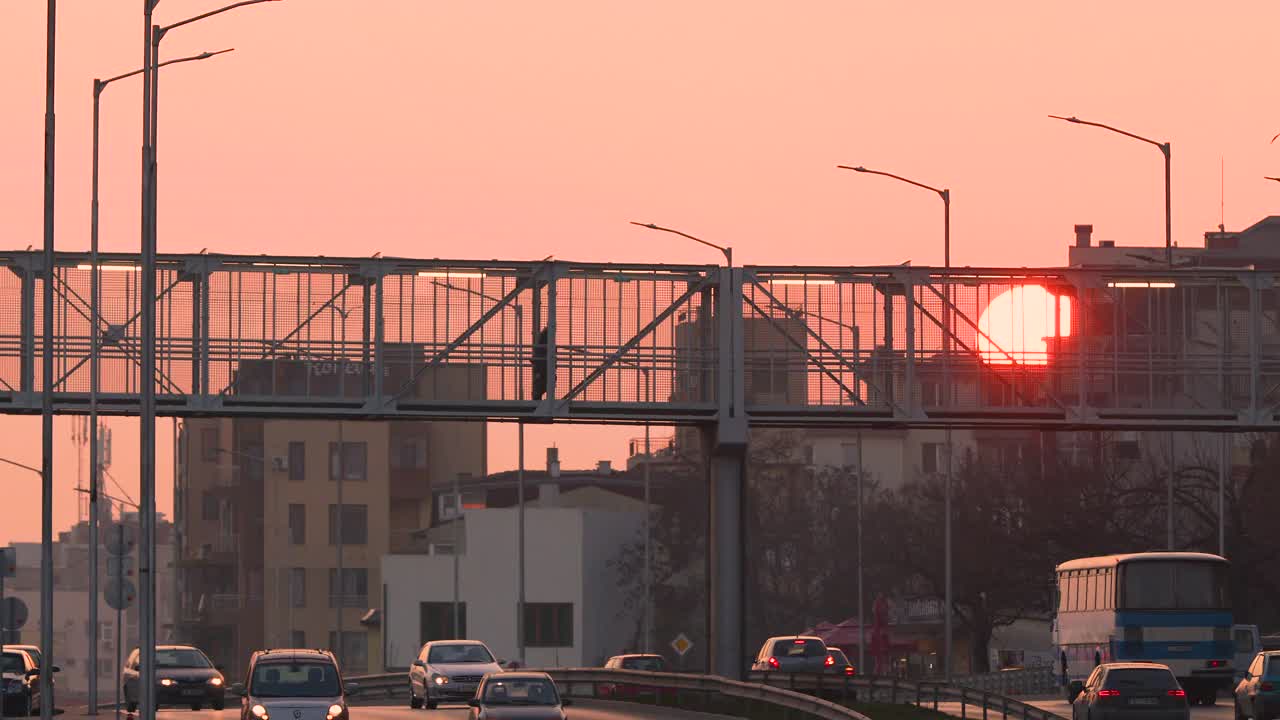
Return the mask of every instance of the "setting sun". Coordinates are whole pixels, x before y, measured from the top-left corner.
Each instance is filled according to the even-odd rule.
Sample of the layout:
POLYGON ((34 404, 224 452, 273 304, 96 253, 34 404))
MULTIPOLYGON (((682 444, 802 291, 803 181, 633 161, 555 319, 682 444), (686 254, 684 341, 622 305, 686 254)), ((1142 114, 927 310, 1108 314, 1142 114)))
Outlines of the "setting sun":
POLYGON ((1024 285, 1011 288, 992 299, 980 317, 978 347, 984 361, 993 364, 1022 364, 1043 365, 1049 361, 1049 338, 1070 336, 1071 316, 1071 305, 1069 297, 1052 295, 1040 285, 1024 285), (1060 304, 1059 331, 1055 333, 1054 301, 1060 304))

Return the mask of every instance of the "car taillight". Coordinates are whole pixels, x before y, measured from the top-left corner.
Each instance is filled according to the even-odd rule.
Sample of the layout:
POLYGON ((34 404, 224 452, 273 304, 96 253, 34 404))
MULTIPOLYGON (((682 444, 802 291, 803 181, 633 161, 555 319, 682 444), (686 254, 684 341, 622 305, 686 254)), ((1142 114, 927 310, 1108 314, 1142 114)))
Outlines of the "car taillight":
POLYGON ((851 666, 846 666, 844 671, 846 676, 855 676, 855 669, 851 666))
POLYGON ((1274 690, 1274 685, 1270 682, 1263 682, 1260 686, 1261 691, 1270 692, 1274 690))
POLYGON ((1226 660, 1210 660, 1206 662, 1206 666, 1210 668, 1220 668, 1226 666, 1226 660))
POLYGON ((1099 692, 1099 697, 1119 697, 1121 694, 1119 690, 1111 689, 1105 689, 1100 691, 1099 692))
POLYGON ((828 654, 824 662, 825 666, 831 667, 835 665, 834 657, 828 654))
POLYGON ((767 662, 770 667, 774 669, 780 669, 780 664, 776 657, 769 657, 767 662))
POLYGON ((1185 690, 1179 688, 1177 689, 1172 689, 1167 691, 1167 695, 1173 697, 1186 697, 1185 690))

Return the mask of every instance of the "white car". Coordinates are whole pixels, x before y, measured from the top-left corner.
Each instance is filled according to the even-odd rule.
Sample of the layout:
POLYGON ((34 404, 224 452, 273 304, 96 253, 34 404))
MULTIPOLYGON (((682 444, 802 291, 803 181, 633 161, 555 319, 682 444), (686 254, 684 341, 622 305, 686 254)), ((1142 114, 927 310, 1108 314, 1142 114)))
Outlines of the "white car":
POLYGON ((416 709, 424 706, 428 709, 436 709, 441 702, 448 701, 465 702, 475 697, 477 687, 487 674, 503 672, 501 666, 484 643, 471 640, 428 641, 420 650, 409 671, 410 707, 416 709))

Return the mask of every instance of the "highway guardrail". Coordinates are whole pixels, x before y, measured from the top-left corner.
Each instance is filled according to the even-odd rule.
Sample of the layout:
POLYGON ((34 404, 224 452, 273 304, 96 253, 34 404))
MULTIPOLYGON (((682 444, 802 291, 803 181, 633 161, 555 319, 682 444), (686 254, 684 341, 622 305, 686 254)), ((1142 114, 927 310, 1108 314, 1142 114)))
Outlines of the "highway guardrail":
MULTIPOLYGON (((627 702, 646 702, 749 718, 777 717, 780 710, 822 720, 872 720, 836 702, 808 693, 764 683, 736 681, 717 676, 596 668, 561 668, 540 670, 531 667, 528 671, 548 672, 565 696, 573 698, 594 698, 627 702)), ((407 673, 351 676, 346 679, 360 684, 360 696, 366 698, 407 696, 408 686, 407 673)))
POLYGON ((831 675, 770 672, 753 672, 747 677, 751 682, 795 691, 810 692, 838 699, 855 699, 864 702, 908 703, 939 710, 942 703, 959 703, 961 718, 978 717, 987 720, 994 714, 1006 720, 1012 718, 1023 720, 1062 720, 1057 714, 991 691, 938 682, 902 680, 895 678, 855 677, 831 675))

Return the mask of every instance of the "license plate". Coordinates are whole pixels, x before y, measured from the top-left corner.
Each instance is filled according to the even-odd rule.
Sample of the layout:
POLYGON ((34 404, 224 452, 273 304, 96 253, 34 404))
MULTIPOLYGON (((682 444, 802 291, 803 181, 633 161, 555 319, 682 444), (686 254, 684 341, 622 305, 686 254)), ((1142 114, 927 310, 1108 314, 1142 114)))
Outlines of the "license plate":
POLYGON ((1132 698, 1128 701, 1130 705, 1157 705, 1159 701, 1155 698, 1132 698))
POLYGON ((196 688, 190 689, 185 689, 180 692, 184 696, 194 696, 203 695, 203 690, 196 688))

